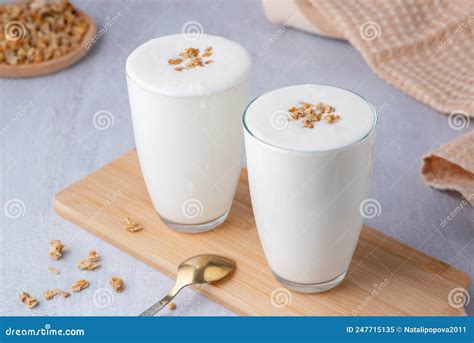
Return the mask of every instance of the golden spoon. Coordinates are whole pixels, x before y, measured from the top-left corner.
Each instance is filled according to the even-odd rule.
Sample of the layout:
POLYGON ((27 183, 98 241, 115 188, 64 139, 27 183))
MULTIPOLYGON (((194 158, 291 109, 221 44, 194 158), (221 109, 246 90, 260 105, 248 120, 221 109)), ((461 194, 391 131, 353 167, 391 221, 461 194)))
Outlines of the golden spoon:
POLYGON ((142 316, 153 316, 174 298, 180 290, 187 286, 194 284, 210 283, 218 281, 224 278, 237 268, 235 262, 226 258, 217 255, 209 254, 205 254, 192 257, 184 261, 178 266, 177 279, 175 285, 168 294, 161 300, 139 315, 142 316))

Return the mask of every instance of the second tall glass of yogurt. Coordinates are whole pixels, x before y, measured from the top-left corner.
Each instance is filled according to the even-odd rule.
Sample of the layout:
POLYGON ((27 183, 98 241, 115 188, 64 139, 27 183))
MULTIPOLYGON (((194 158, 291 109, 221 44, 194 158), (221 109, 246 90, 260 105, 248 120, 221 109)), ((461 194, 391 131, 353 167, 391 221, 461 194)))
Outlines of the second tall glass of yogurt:
POLYGON ((209 230, 221 224, 226 218, 231 207, 241 169, 241 158, 243 143, 241 124, 242 113, 249 100, 249 76, 251 65, 250 55, 242 46, 224 38, 203 34, 190 40, 185 34, 176 34, 151 40, 134 50, 127 60, 126 67, 128 89, 137 151, 144 179, 155 209, 166 224, 175 230, 187 232, 200 232, 209 230))
POLYGON ((248 172, 252 204, 258 230, 265 254, 275 278, 287 288, 302 292, 320 292, 334 287, 344 279, 357 243, 363 220, 360 210, 361 203, 368 197, 375 133, 376 115, 372 106, 363 98, 349 91, 336 87, 321 85, 299 85, 279 89, 260 96, 248 106, 243 119, 248 172))

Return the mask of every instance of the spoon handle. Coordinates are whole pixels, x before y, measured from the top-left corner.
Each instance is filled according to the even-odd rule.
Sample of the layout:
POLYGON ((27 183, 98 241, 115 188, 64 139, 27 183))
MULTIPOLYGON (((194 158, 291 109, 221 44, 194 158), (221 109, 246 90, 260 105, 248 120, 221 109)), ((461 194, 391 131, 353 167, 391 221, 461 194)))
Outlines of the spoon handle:
POLYGON ((175 285, 171 291, 162 299, 158 302, 153 305, 139 315, 140 316, 153 316, 158 312, 172 300, 178 293, 181 289, 183 287, 177 287, 177 285, 175 285))
POLYGON ((172 300, 175 297, 169 294, 168 294, 161 300, 150 307, 142 313, 141 312, 140 316, 153 316, 158 312, 172 300))

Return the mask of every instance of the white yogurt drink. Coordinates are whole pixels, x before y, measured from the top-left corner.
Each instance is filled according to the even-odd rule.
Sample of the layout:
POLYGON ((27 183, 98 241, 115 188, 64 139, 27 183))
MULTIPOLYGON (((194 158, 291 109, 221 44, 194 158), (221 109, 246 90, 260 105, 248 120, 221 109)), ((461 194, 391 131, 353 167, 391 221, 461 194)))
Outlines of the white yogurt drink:
POLYGON ((359 207, 368 196, 375 134, 376 115, 372 106, 363 98, 349 91, 332 86, 307 84, 281 88, 262 95, 248 106, 243 119, 246 154, 252 205, 260 238, 265 254, 275 278, 287 288, 302 292, 320 292, 338 285, 346 274, 355 249, 363 222, 359 207), (306 125, 304 119, 288 120, 293 111, 303 109, 317 103, 308 110, 316 119, 306 125), (332 109, 322 104, 331 105, 332 109))
POLYGON ((212 229, 224 221, 231 207, 241 169, 241 156, 243 145, 241 118, 249 99, 249 78, 251 59, 247 51, 237 43, 220 37, 203 34, 192 39, 183 33, 152 39, 134 50, 127 59, 126 68, 128 89, 136 146, 142 171, 148 191, 154 206, 163 221, 173 229, 186 232, 200 232, 212 229))

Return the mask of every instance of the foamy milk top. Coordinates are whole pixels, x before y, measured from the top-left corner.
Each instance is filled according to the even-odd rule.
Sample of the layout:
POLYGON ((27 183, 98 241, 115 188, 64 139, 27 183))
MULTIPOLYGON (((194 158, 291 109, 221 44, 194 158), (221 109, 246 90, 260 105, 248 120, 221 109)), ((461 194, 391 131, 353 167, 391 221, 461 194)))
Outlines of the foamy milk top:
POLYGON ((376 115, 372 106, 360 96, 347 90, 335 87, 324 85, 305 84, 281 88, 262 95, 255 100, 249 106, 244 117, 244 122, 247 129, 253 136, 264 142, 284 149, 300 151, 324 151, 341 148, 361 140, 373 129, 376 119, 376 115), (330 124, 323 120, 314 124, 314 128, 306 128, 301 120, 295 121, 288 121, 289 114, 288 109, 294 106, 298 107, 303 102, 314 104, 319 103, 325 103, 335 108, 335 113, 342 117, 339 121, 330 124))
MULTIPOLYGON (((128 76, 139 85, 145 89, 165 95, 181 97, 206 96, 235 86, 248 75, 251 64, 250 54, 240 45, 230 40, 221 37, 204 34, 191 37, 185 34, 175 34, 150 40, 137 48, 129 56, 126 63, 126 71, 128 76), (178 66, 170 64, 168 60, 179 58, 179 54, 189 48, 199 49, 201 56, 207 47, 212 47, 212 56, 203 59, 203 61, 213 60, 212 62, 203 66, 179 71, 175 70, 178 66)), ((179 66, 185 66, 184 61, 179 66)))

